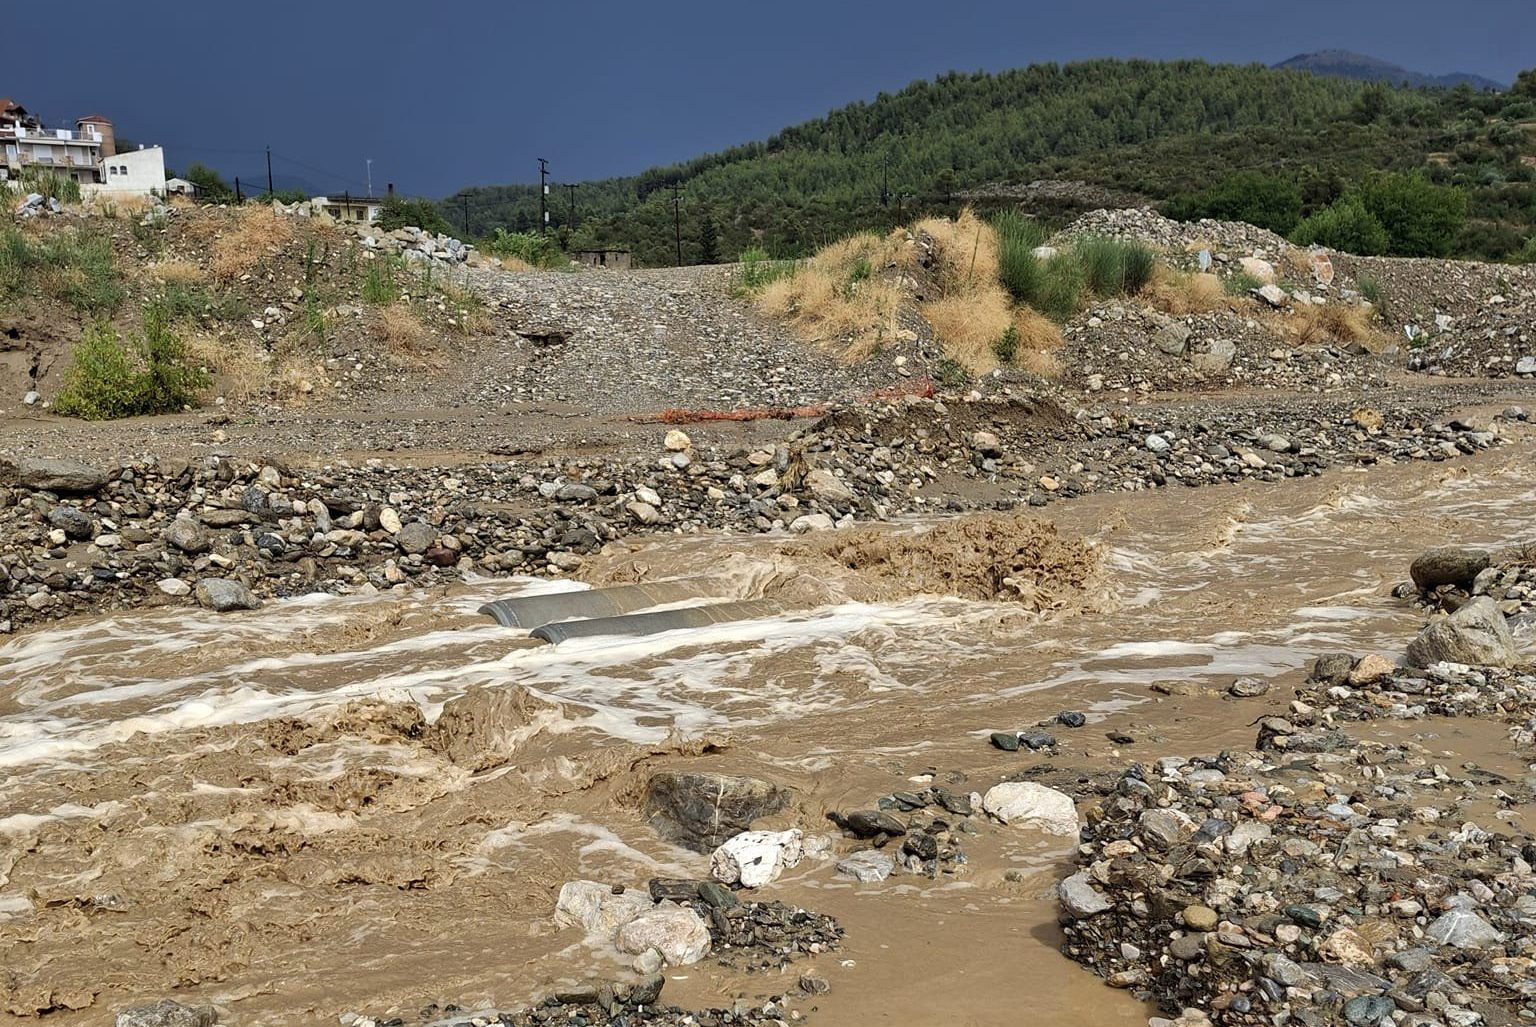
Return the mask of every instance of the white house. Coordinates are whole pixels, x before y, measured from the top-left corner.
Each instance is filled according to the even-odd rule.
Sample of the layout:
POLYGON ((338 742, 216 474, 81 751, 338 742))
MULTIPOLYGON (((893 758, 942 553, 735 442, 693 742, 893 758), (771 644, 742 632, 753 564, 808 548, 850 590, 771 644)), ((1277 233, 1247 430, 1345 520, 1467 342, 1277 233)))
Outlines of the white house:
POLYGON ((323 212, 336 220, 355 223, 372 223, 378 220, 385 199, 368 196, 347 196, 340 197, 314 197, 310 202, 314 210, 323 212))
POLYGON ((167 186, 165 171, 164 150, 157 146, 113 154, 104 158, 99 165, 97 182, 82 187, 82 192, 113 196, 148 196, 165 194, 167 186))
POLYGON ((165 180, 165 191, 167 195, 177 195, 194 199, 198 192, 196 184, 183 178, 173 177, 165 180))

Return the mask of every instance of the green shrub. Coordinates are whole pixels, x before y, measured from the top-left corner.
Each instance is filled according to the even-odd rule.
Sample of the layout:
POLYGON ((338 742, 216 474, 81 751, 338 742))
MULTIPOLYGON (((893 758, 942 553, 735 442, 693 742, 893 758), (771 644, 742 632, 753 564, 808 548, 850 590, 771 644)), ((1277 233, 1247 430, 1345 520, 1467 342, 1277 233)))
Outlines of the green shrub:
POLYGON ((312 295, 305 299, 304 318, 307 332, 318 342, 324 342, 326 338, 327 326, 323 308, 312 295))
POLYGON ((1377 313, 1384 317, 1388 316, 1387 301, 1379 279, 1369 275, 1362 275, 1357 278, 1357 287, 1361 296, 1370 303, 1377 313))
POLYGON ((375 260, 368 267, 363 284, 362 295, 365 302, 377 305, 386 305, 395 301, 400 294, 387 261, 375 260))
POLYGON ((1256 277, 1246 272, 1239 272, 1224 280, 1224 288, 1229 295, 1242 296, 1250 294, 1264 284, 1256 277))
POLYGON ((1085 237, 1074 243, 1074 252, 1082 267, 1087 287, 1098 297, 1113 297, 1137 293, 1149 283, 1155 267, 1156 257, 1151 250, 1138 242, 1100 237, 1085 237))
POLYGON ((0 223, 0 297, 9 299, 21 295, 29 286, 33 274, 42 262, 40 250, 14 224, 0 223))
POLYGON ((1041 282, 1038 294, 1028 305, 1058 321, 1065 321, 1074 315, 1082 308, 1087 285, 1085 269, 1075 251, 1069 250, 1041 263, 1041 282))
POLYGON ((998 213, 992 223, 998 239, 998 273, 1000 283, 1016 302, 1031 303, 1039 298, 1043 277, 1041 262, 1034 254, 1034 250, 1045 243, 1046 231, 1037 220, 1024 217, 1016 211, 1008 210, 998 213))
POLYGON ((1468 197, 1460 188, 1436 185, 1420 174, 1389 173, 1376 176, 1361 184, 1354 192, 1362 204, 1381 224, 1387 235, 1389 253, 1400 256, 1445 256, 1450 253, 1457 234, 1467 218, 1468 197))
POLYGON ((133 220, 131 227, 131 233, 135 241, 149 254, 157 255, 164 249, 164 228, 166 220, 165 215, 152 213, 142 218, 133 220))
POLYGON ((1287 236, 1301 219, 1303 201, 1299 186, 1291 180, 1250 170, 1231 175, 1215 186, 1202 192, 1178 198, 1168 205, 1167 214, 1181 220, 1197 220, 1201 218, 1246 222, 1287 236))
POLYGON ((79 183, 71 177, 33 166, 24 169, 18 179, 22 193, 39 193, 47 199, 55 199, 62 203, 80 203, 82 196, 79 183))
POLYGON ((796 261, 772 259, 765 250, 754 246, 741 253, 739 260, 740 266, 736 275, 736 287, 739 292, 750 293, 758 291, 774 281, 789 277, 795 273, 796 261))
POLYGON ((377 223, 381 230, 390 231, 405 227, 416 227, 436 234, 453 235, 453 230, 436 204, 429 200, 408 200, 398 196, 390 196, 384 200, 377 223))
POLYGON ((110 237, 104 234, 77 229, 52 235, 42 242, 40 248, 44 290, 57 299, 88 315, 103 316, 112 314, 121 304, 124 294, 114 262, 110 237))
POLYGON ((952 358, 944 357, 939 362, 936 368, 935 376, 940 385, 949 388, 959 388, 968 384, 972 380, 963 366, 952 358))
POLYGON ((549 236, 532 232, 510 232, 498 227, 493 235, 482 243, 482 248, 499 256, 515 258, 535 267, 553 269, 568 266, 568 260, 554 240, 549 236))
POLYGON ((1532 236, 1526 243, 1513 257, 1513 262, 1521 264, 1536 264, 1536 236, 1532 236))
POLYGON ((1011 365, 1017 356, 1019 339, 1017 329, 1014 325, 1010 324, 1003 334, 993 345, 994 352, 1000 361, 1006 365, 1011 365))
POLYGON ((54 407, 59 414, 93 420, 99 420, 177 411, 194 402, 197 390, 206 385, 206 376, 190 362, 182 339, 170 329, 168 313, 157 304, 145 308, 143 330, 127 345, 105 321, 91 327, 76 347, 54 407))
POLYGON ((1376 216, 1369 211, 1357 196, 1349 196, 1301 221, 1290 238, 1300 246, 1318 245, 1357 255, 1377 255, 1385 253, 1390 243, 1386 230, 1376 216))

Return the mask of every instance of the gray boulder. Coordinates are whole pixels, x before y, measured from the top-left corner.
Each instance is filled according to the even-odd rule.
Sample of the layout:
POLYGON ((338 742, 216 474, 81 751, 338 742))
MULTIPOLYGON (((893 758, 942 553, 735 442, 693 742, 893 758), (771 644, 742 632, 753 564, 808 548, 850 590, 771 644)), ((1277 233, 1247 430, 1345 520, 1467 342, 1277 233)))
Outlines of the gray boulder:
POLYGON ((86 493, 95 491, 112 479, 113 471, 71 460, 25 457, 18 457, 13 460, 0 459, 0 481, 33 489, 64 493, 86 493))
POLYGON ((1492 947, 1503 943, 1503 935, 1483 918, 1471 910, 1457 907, 1447 911, 1426 927, 1425 933, 1428 938, 1443 946, 1449 946, 1460 949, 1472 949, 1492 947))
POLYGON ((436 530, 430 526, 420 521, 413 521, 403 527, 396 537, 396 541, 403 552, 410 554, 418 554, 423 553, 435 543, 437 536, 436 530))
POLYGON ((1410 568, 1410 574, 1414 583, 1419 589, 1427 591, 1445 585, 1469 587, 1480 572, 1490 566, 1491 558, 1487 551, 1476 547, 1454 546, 1440 546, 1428 550, 1415 559, 1410 568))
POLYGON ((214 578, 204 578, 198 582, 195 591, 197 601, 204 607, 219 612, 229 612, 237 610, 253 610, 261 607, 261 600, 254 595, 248 587, 238 581, 214 578))
POLYGON ((82 540, 90 538, 95 534, 96 521, 83 511, 72 506, 60 505, 55 507, 49 512, 48 519, 51 526, 63 531, 69 539, 82 540))
POLYGON ((1111 909, 1113 904, 1092 883, 1086 871, 1081 871, 1063 880, 1058 887, 1058 895, 1064 911, 1074 919, 1083 919, 1111 909))
POLYGON ((748 830, 755 819, 781 811, 790 803, 791 792, 758 779, 707 773, 662 772, 653 776, 648 784, 643 809, 651 825, 665 839, 698 852, 711 852, 736 835, 748 830))
POLYGON ((172 1000, 166 999, 154 1004, 126 1009, 116 1013, 114 1027, 211 1027, 218 1019, 212 1007, 194 1007, 184 1006, 172 1000))
POLYGON ((191 554, 199 554, 207 551, 212 545, 211 535, 201 523, 189 517, 176 517, 162 534, 167 543, 184 552, 191 554))
POLYGON ((1448 617, 1435 617, 1408 647, 1407 658, 1410 665, 1419 668, 1426 668, 1440 662, 1448 662, 1479 666, 1510 667, 1520 660, 1514 637, 1503 615, 1493 601, 1486 596, 1474 599, 1448 617))
POLYGON ((1209 342, 1203 349, 1190 352, 1189 361, 1195 369, 1204 373, 1218 373, 1229 369, 1234 361, 1237 353, 1236 345, 1229 340, 1217 339, 1209 342))
POLYGON ((1185 355, 1192 332, 1189 326, 1170 317, 1154 311, 1147 311, 1147 317, 1155 325, 1156 329, 1151 341, 1156 348, 1172 357, 1181 357, 1185 355))

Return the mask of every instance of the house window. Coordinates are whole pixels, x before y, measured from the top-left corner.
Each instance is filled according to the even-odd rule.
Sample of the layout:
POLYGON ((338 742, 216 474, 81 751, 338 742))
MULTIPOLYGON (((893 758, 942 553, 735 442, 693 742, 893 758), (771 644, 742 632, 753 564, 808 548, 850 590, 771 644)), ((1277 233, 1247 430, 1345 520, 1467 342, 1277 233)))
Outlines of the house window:
POLYGON ((109 167, 109 175, 114 176, 118 174, 118 170, 117 166, 113 165, 109 167))

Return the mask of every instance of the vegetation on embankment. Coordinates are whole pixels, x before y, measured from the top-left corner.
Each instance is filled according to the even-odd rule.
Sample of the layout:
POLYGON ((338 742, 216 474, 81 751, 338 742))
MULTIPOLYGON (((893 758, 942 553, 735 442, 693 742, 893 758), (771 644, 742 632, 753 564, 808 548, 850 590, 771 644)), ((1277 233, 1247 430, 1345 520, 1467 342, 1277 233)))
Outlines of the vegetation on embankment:
POLYGON ((1043 248, 1043 229, 1016 214, 1006 213, 989 223, 967 209, 954 219, 927 219, 888 234, 862 233, 832 244, 801 263, 771 261, 759 251, 749 252, 738 275, 738 286, 763 312, 794 324, 807 338, 835 348, 846 361, 864 360, 890 345, 912 338, 905 316, 912 310, 926 323, 948 359, 965 374, 979 375, 1002 365, 1017 366, 1051 378, 1059 371, 1056 354, 1063 342, 1058 324, 1080 311, 1091 299, 1138 294, 1152 282, 1158 261, 1149 247, 1130 241, 1089 237, 1059 249, 1043 248))

